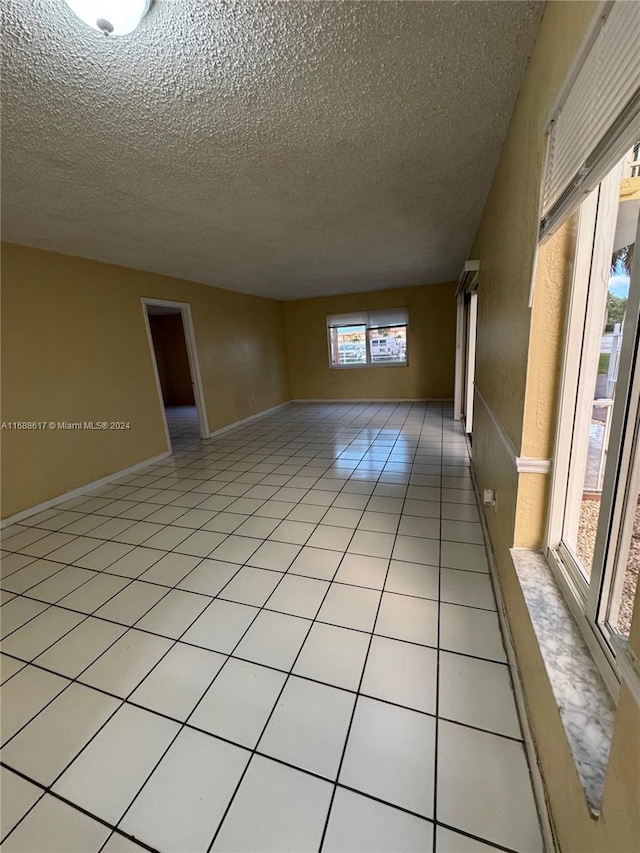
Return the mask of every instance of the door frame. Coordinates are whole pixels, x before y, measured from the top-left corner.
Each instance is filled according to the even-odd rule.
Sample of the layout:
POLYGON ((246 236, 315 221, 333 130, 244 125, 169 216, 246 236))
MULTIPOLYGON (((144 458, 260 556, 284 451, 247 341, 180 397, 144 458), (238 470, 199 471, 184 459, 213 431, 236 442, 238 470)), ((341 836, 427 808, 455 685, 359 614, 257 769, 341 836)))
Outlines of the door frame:
POLYGON ((166 415, 165 406, 155 352, 147 308, 151 306, 169 307, 177 309, 176 313, 180 313, 182 321, 195 403, 199 421, 200 435, 202 439, 209 438, 210 433, 200 366, 197 350, 195 333, 190 303, 146 297, 142 297, 141 300, 144 319, 156 382, 158 395, 161 408, 168 448, 172 449, 172 445, 166 415))

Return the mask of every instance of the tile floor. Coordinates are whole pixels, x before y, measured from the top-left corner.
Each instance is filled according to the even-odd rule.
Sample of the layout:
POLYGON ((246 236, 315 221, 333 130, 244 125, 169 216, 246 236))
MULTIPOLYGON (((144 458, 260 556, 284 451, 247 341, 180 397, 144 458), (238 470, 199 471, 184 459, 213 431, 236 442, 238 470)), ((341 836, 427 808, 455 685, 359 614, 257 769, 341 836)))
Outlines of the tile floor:
POLYGON ((542 844, 462 434, 445 404, 295 405, 202 443, 189 411, 169 414, 175 453, 163 461, 4 530, 2 576, 2 834, 4 853, 115 853, 123 851, 431 851, 541 851, 542 844))

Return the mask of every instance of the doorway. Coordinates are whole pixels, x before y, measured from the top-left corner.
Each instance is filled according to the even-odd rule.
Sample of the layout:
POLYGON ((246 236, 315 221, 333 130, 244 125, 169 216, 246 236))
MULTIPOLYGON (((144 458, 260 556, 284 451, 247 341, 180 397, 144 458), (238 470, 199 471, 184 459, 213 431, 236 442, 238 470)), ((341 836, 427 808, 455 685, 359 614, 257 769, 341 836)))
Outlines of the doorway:
POLYGON ((189 304, 143 298, 143 310, 156 377, 158 391, 163 413, 168 445, 174 450, 198 438, 208 438, 209 432, 190 308, 189 304))
POLYGON ((477 315, 477 290, 467 292, 459 292, 457 299, 457 336, 455 402, 455 417, 462 421, 466 433, 471 441, 473 426, 473 418, 475 375, 477 315))

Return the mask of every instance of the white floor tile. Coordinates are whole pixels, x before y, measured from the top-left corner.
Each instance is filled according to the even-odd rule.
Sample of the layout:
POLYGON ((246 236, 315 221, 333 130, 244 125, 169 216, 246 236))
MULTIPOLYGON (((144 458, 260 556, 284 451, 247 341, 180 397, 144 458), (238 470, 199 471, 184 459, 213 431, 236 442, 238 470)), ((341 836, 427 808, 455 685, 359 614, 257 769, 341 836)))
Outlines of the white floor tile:
POLYGON ((14 572, 7 577, 3 577, 2 584, 3 590, 7 590, 15 593, 23 593, 55 574, 65 569, 58 563, 52 561, 39 559, 41 560, 34 560, 28 565, 14 572))
POLYGON ((128 630, 125 626, 115 624, 94 618, 88 618, 34 660, 39 665, 70 678, 75 678, 87 667, 91 665, 102 653, 128 630))
POLYGON ((302 575, 319 579, 332 580, 343 556, 341 552, 315 547, 303 547, 291 565, 288 570, 289 574, 302 575))
POLYGON ((4 853, 59 853, 98 853, 109 834, 110 830, 102 824, 50 795, 45 795, 11 834, 2 846, 4 853))
POLYGON ((78 684, 72 684, 64 691, 3 748, 3 761, 43 785, 49 786, 121 704, 119 700, 78 684))
POLYGON ((364 697, 359 697, 339 779, 340 783, 427 817, 432 816, 435 766, 435 718, 364 697))
POLYGON ((284 576, 265 604, 268 609, 306 618, 313 619, 316 615, 329 586, 328 582, 301 576, 288 574, 284 576))
POLYGON ((316 527, 313 534, 307 542, 308 546, 342 552, 346 550, 354 533, 353 529, 321 524, 316 527))
POLYGON ((96 573, 94 577, 60 600, 59 604, 63 607, 79 611, 87 614, 92 613, 123 589, 130 583, 129 578, 121 577, 104 573, 96 573))
POLYGON ((143 853, 146 849, 136 843, 123 835, 113 832, 106 844, 102 848, 100 853, 143 853))
POLYGON ((428 821, 383 804, 372 799, 339 787, 336 792, 322 850, 328 853, 390 853, 390 851, 403 851, 403 853, 432 853, 433 837, 433 825, 428 821))
POLYGON ((395 538, 393 534, 373 532, 360 529, 356 530, 348 546, 348 553, 353 553, 368 556, 377 557, 389 559, 394 546, 395 538))
POLYGON ((433 518, 426 518, 417 516, 407 515, 401 517, 398 533, 403 536, 419 537, 433 539, 440 539, 440 520, 433 518))
POLYGON ((208 597, 182 590, 170 590, 167 595, 146 614, 137 624, 139 629, 175 639, 178 639, 201 614, 211 601, 208 597))
POLYGON ((145 547, 166 551, 171 551, 192 535, 190 529, 172 525, 165 527, 161 532, 155 534, 145 541, 145 547))
POLYGON ((108 568, 117 561, 133 550, 132 546, 127 544, 114 542, 104 542, 95 549, 84 556, 75 561, 75 565, 96 571, 102 571, 108 568))
POLYGON ((220 512, 204 525, 203 529, 223 533, 232 533, 238 530, 243 523, 249 519, 249 515, 226 512, 220 512))
POLYGON ((451 569, 441 568, 441 601, 489 610, 496 610, 495 599, 490 579, 488 574, 451 569))
POLYGON ((226 660, 226 656, 220 654, 181 643, 177 643, 153 669, 131 695, 130 701, 182 721, 186 720, 215 677, 226 660))
POLYGON ((54 792, 79 805, 91 813, 113 824, 117 823, 165 750, 179 730, 179 724, 125 703, 58 780, 53 787, 54 792))
POLYGON ((404 516, 413 516, 425 518, 438 519, 440 516, 440 505, 439 500, 429 500, 407 499, 404 504, 403 513, 404 516))
POLYGON ((206 853, 212 839, 239 780, 250 758, 249 752, 196 731, 184 728, 153 773, 120 825, 123 830, 157 849, 167 849, 189 853, 206 853))
POLYGON ((212 850, 218 853, 303 853, 315 853, 319 848, 333 787, 328 783, 260 756, 254 756, 226 817, 212 850))
POLYGON ((238 564, 204 558, 178 585, 179 588, 211 596, 217 596, 242 567, 238 564))
POLYGON ((336 582, 372 588, 381 590, 384 586, 389 560, 385 558, 368 556, 351 553, 346 553, 335 577, 336 582))
POLYGON ((0 657, 0 683, 4 683, 15 674, 25 667, 26 664, 22 661, 17 660, 6 655, 2 654, 0 657))
POLYGON ((508 666, 442 651, 440 655, 439 677, 440 681, 439 704, 439 713, 444 718, 515 738, 521 738, 520 729, 508 666))
POLYGON ((0 729, 3 743, 7 742, 21 728, 56 696, 70 684, 68 680, 32 666, 27 666, 11 678, 3 687, 2 704, 0 708, 0 729))
POLYGON ((475 505, 460 503, 457 502, 453 503, 443 502, 440 516, 444 519, 480 523, 480 518, 479 511, 475 505))
POLYGON ((317 616, 318 621, 363 631, 372 631, 380 598, 380 592, 377 590, 334 584, 330 588, 317 616))
POLYGON ((439 726, 438 749, 438 819, 442 822, 514 850, 539 851, 543 849, 537 815, 523 746, 519 743, 442 720, 439 726))
POLYGON ((436 829, 436 853, 495 853, 499 848, 484 843, 466 835, 438 826, 436 829))
POLYGON ((150 567, 139 576, 140 580, 144 581, 172 587, 178 584, 201 562, 201 558, 196 556, 177 553, 166 553, 150 567))
POLYGON ((397 514, 380 512, 364 511, 357 526, 359 530, 363 530, 382 533, 396 534, 400 518, 397 514))
POLYGON ((301 549, 299 545, 285 543, 272 541, 264 541, 260 546, 248 559, 248 563, 255 567, 281 572, 286 572, 301 549))
POLYGON ((478 522, 454 521, 443 519, 441 523, 441 531, 442 539, 450 541, 482 545, 484 542, 481 524, 478 522))
POLYGON ((130 585, 125 588, 96 611, 95 615, 100 618, 131 626, 136 622, 158 602, 168 592, 167 588, 134 580, 130 585))
POLYGON ((2 807, 0 811, 0 839, 4 838, 7 833, 12 829, 43 794, 41 789, 4 767, 0 767, 0 789, 2 796, 2 807))
POLYGON ((354 691, 358 689, 369 644, 369 637, 361 632, 315 622, 312 628, 293 669, 294 674, 354 691))
POLYGON ((382 598, 380 609, 375 627, 376 634, 423 645, 436 647, 438 635, 438 606, 435 601, 384 592, 382 598))
POLYGON ((439 541, 427 538, 397 535, 393 551, 393 558, 402 561, 433 565, 439 565, 439 549, 440 545, 439 541))
POLYGON ((318 523, 322 519, 326 512, 326 508, 321 506, 316 506, 309 504, 300 503, 287 515, 287 519, 296 521, 318 523))
POLYGON ((281 542, 299 545, 304 545, 314 531, 316 525, 312 523, 306 522, 293 521, 288 518, 280 523, 276 529, 270 534, 269 539, 273 541, 281 542))
POLYGON ((436 710, 437 654, 436 650, 406 642, 374 636, 370 648, 361 689, 363 694, 434 715, 436 710))
POLYGON ((280 573, 263 569, 254 568, 250 566, 244 566, 225 587, 219 595, 223 599, 251 605, 259 607, 263 606, 283 577, 280 573))
POLYGON ((331 507, 323 517, 323 524, 340 527, 355 529, 358 525, 363 514, 362 510, 348 509, 336 507, 331 507))
POLYGON ((226 654, 231 652, 254 619, 258 611, 256 607, 219 600, 214 600, 204 612, 182 637, 182 641, 226 654))
POLYGON ((95 573, 91 571, 73 566, 65 566, 62 570, 33 587, 29 591, 29 596, 38 600, 53 603, 58 601, 63 597, 94 577, 95 573))
POLYGON ((262 539, 266 539, 278 526, 280 522, 276 519, 254 516, 252 516, 242 523, 235 531, 237 535, 253 538, 262 539))
POLYGON ((442 604, 440 611, 440 648, 447 650, 506 663, 506 656, 504 650, 497 616, 495 612, 486 611, 468 607, 446 604, 442 604))
POLYGON ((258 744, 259 751, 293 765, 332 779, 336 777, 356 696, 349 692, 291 676, 287 683, 264 733, 258 744))
POLYGON ((246 563, 262 544, 262 540, 257 538, 252 538, 232 534, 212 552, 211 559, 226 561, 241 564, 246 563))
POLYGON ((17 630, 4 640, 2 645, 3 651, 29 662, 79 624, 85 617, 81 614, 55 607, 51 607, 17 630))
POLYGON ((391 560, 385 587, 385 591, 396 593, 438 600, 439 582, 439 569, 434 566, 391 560))
POLYGON ((254 748, 271 713, 286 679, 285 673, 254 664, 232 658, 226 664, 213 683, 189 720, 190 724, 249 748, 254 748))
POLYGON ((81 682, 125 699, 171 647, 172 642, 166 638, 131 629, 119 639, 84 672, 78 677, 81 682))
POLYGON ((47 604, 22 598, 15 598, 2 606, 2 618, 0 623, 3 639, 10 635, 15 630, 26 624, 35 617, 47 609, 47 604))
POLYGON ((485 547, 481 545, 453 542, 443 541, 441 544, 441 566, 455 569, 487 573, 489 571, 485 547))
POLYGON ((173 550, 178 553, 202 557, 207 557, 227 538, 225 534, 218 533, 210 531, 197 531, 192 533, 185 539, 175 546, 173 550))
POLYGON ((287 671, 289 671, 304 641, 311 624, 307 619, 262 610, 236 650, 235 656, 287 671))

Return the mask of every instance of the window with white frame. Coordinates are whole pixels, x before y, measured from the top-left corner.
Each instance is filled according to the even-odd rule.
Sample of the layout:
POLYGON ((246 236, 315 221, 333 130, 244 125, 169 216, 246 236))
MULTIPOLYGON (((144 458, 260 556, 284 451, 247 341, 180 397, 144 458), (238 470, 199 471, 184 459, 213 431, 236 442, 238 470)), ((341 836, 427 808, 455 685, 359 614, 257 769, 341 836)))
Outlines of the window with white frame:
POLYGON ((406 308, 399 308, 346 314, 328 315, 327 322, 329 355, 331 367, 338 369, 355 367, 388 366, 407 366, 407 340, 408 312, 406 308))
POLYGON ((552 564, 560 571, 602 650, 604 661, 614 664, 616 637, 628 637, 640 562, 640 372, 639 368, 640 292, 640 264, 633 264, 640 209, 640 177, 628 178, 633 151, 628 153, 581 205, 578 212, 574 269, 566 343, 561 410, 555 457, 556 462, 548 545, 552 564))
POLYGON ((549 144, 540 229, 542 241, 570 217, 575 214, 575 250, 569 306, 547 541, 547 554, 592 652, 613 694, 619 684, 616 657, 628 639, 640 561, 640 262, 633 260, 640 219, 640 51, 640 4, 615 2, 607 4, 590 37, 590 45, 560 98, 549 125, 549 144))

